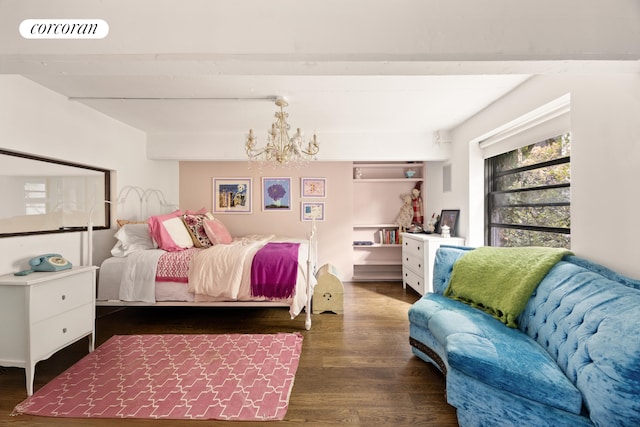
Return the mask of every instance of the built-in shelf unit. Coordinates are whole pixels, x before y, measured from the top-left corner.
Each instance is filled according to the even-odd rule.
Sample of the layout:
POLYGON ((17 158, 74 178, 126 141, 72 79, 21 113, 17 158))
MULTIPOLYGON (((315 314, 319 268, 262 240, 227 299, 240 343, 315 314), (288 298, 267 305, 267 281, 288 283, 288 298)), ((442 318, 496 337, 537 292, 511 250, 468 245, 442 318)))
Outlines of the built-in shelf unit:
POLYGON ((417 184, 423 181, 425 174, 423 162, 353 162, 354 199, 353 250, 353 281, 369 281, 402 280, 401 238, 396 220, 403 203, 401 196, 410 192, 417 184), (416 173, 410 178, 406 173, 411 169, 416 173))

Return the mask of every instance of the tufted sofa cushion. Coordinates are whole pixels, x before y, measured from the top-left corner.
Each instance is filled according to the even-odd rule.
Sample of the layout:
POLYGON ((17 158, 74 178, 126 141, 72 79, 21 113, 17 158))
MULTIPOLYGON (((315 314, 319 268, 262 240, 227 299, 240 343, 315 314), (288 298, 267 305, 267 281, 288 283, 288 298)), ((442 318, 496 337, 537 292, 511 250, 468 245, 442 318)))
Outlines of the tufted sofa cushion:
POLYGON ((640 402, 637 398, 640 388, 640 330, 637 325, 640 318, 640 292, 635 288, 638 283, 621 277, 601 266, 576 257, 568 257, 553 268, 540 284, 519 319, 519 328, 546 349, 566 375, 580 389, 591 419, 597 425, 627 425, 631 420, 640 426, 640 402))
POLYGON ((446 359, 450 370, 455 370, 495 388, 572 413, 580 414, 582 399, 580 393, 558 367, 554 360, 537 343, 517 329, 507 328, 499 321, 487 314, 462 303, 437 294, 429 294, 414 304, 409 313, 410 322, 416 325, 422 324, 429 329, 433 336, 444 349, 446 359))

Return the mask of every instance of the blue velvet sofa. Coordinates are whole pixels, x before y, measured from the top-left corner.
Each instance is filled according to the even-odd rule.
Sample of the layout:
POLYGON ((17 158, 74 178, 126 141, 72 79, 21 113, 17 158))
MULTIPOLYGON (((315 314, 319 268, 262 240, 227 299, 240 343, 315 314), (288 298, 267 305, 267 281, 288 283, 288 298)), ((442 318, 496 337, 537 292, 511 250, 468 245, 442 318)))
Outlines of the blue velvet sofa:
POLYGON ((517 328, 511 328, 483 311, 443 295, 449 283, 454 263, 472 248, 442 247, 437 251, 434 269, 434 293, 427 293, 409 309, 411 349, 416 356, 435 365, 445 374, 447 402, 456 408, 460 426, 640 426, 640 282, 626 278, 604 267, 572 255, 564 256, 543 278, 517 319, 517 328))

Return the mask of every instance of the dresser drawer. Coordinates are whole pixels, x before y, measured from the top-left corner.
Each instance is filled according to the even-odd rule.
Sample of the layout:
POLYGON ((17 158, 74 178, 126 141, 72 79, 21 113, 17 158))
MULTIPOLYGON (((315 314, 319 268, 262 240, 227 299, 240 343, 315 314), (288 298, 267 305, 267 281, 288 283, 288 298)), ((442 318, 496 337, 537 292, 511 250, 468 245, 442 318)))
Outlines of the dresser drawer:
POLYGON ((59 314, 88 303, 93 303, 93 296, 94 290, 92 284, 92 272, 87 272, 54 280, 34 286, 31 291, 31 321, 35 323, 39 321, 59 314))
POLYGON ((94 304, 86 304, 72 310, 34 324, 31 330, 31 341, 32 357, 37 360, 44 358, 63 347, 75 341, 84 335, 88 335, 93 332, 94 324, 94 304))
POLYGON ((423 276, 420 276, 409 270, 403 267, 403 280, 405 285, 412 288, 421 295, 424 295, 426 290, 425 281, 423 276))
POLYGON ((411 270, 415 273, 421 276, 424 276, 425 270, 425 263, 423 257, 418 257, 410 254, 402 253, 403 258, 402 262, 403 266, 411 270))
POLYGON ((419 257, 423 257, 425 243, 424 241, 405 237, 403 239, 403 254, 407 254, 412 255, 419 257))

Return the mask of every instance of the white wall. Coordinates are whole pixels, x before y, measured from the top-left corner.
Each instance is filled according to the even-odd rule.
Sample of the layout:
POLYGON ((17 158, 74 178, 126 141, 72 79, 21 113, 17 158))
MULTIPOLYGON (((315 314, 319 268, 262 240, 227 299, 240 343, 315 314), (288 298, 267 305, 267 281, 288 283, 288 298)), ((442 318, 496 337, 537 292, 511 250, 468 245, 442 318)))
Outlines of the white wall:
MULTIPOLYGON (((150 161, 146 159, 146 139, 144 133, 123 124, 40 86, 21 76, 0 75, 0 115, 2 122, 0 129, 0 146, 8 150, 17 151, 109 169, 116 172, 113 186, 115 195, 121 186, 130 185, 163 189, 169 200, 178 201, 178 168, 176 161, 150 161)), ((0 275, 27 268, 27 259, 42 253, 60 252, 74 264, 81 264, 86 258, 86 233, 70 233, 0 238, 0 252, 4 255, 0 260, 0 275)), ((94 264, 99 263, 111 247, 113 230, 96 232, 94 239, 94 264)))
POLYGON ((442 164, 432 164, 427 173, 427 205, 429 209, 458 208, 462 209, 460 231, 468 240, 468 244, 477 246, 484 244, 483 223, 483 199, 484 195, 483 166, 478 147, 470 144, 471 140, 567 93, 571 94, 571 120, 572 142, 571 166, 572 176, 572 250, 578 255, 590 259, 629 276, 640 278, 640 265, 637 261, 637 243, 640 237, 640 224, 636 219, 640 203, 635 186, 640 179, 640 107, 640 74, 597 74, 573 75, 563 74, 538 76, 526 82, 518 88, 460 126, 453 133, 452 154, 453 192, 444 194, 438 182, 442 164))

